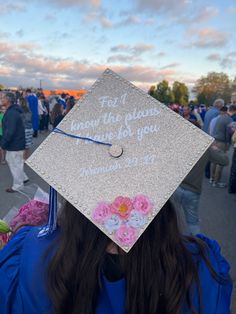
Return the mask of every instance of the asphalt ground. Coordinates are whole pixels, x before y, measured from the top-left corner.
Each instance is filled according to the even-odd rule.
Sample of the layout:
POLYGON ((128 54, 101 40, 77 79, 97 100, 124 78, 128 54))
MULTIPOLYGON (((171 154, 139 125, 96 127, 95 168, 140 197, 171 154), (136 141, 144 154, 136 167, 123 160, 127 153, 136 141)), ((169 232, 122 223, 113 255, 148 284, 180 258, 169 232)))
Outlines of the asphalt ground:
MULTIPOLYGON (((201 228, 202 232, 209 237, 218 241, 222 249, 222 253, 230 263, 231 267, 231 276, 236 288, 236 194, 229 194, 226 189, 214 188, 210 185, 207 179, 204 179, 203 186, 203 191, 201 196, 200 207, 201 228)), ((6 187, 11 187, 12 179, 8 166, 0 164, 0 218, 3 218, 12 208, 16 209, 28 201, 28 197, 32 197, 38 186, 42 188, 44 191, 48 191, 49 186, 35 173, 26 165, 25 170, 30 180, 26 185, 24 191, 23 191, 25 195, 17 193, 11 194, 5 192, 6 187)), ((48 133, 44 133, 34 140, 33 150, 45 139, 48 133)), ((232 300, 232 314, 236 314, 236 290, 235 287, 232 300)), ((230 166, 224 169, 222 181, 228 182, 230 166)))

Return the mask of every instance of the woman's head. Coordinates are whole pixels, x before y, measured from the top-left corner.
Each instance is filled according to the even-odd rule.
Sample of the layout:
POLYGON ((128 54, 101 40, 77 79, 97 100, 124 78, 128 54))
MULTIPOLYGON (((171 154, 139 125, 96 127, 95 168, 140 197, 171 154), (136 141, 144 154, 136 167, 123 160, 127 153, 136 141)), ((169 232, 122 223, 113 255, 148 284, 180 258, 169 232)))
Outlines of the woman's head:
POLYGON ((26 113, 30 112, 26 99, 24 97, 20 97, 19 100, 20 101, 20 105, 24 113, 26 113))
MULTIPOLYGON (((183 238, 178 229, 176 213, 171 202, 167 201, 162 209, 129 252, 128 254, 118 248, 120 263, 126 282, 126 313, 132 314, 147 313, 158 313, 156 312, 175 314, 182 313, 183 302, 190 300, 191 284, 197 280, 197 271, 190 254, 186 248, 183 238), (163 312, 163 305, 166 311, 163 312)), ((97 299, 101 286, 101 277, 103 273, 103 264, 112 241, 67 201, 59 219, 60 235, 57 251, 51 262, 49 269, 49 291, 56 313, 93 313, 96 307, 97 299)))

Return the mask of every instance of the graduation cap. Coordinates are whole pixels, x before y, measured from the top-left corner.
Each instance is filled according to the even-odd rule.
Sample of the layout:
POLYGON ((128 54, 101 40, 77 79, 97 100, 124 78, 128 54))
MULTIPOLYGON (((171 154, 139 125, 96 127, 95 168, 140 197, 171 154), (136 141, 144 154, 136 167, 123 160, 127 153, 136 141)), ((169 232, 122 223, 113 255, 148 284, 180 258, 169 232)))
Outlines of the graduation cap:
POLYGON ((56 214, 55 208, 56 200, 54 191, 58 192, 93 223, 113 241, 125 251, 129 251, 191 169, 212 143, 213 139, 164 105, 108 68, 67 115, 58 126, 43 142, 27 161, 27 164, 51 186, 50 203, 51 211, 49 224, 55 228, 56 214))

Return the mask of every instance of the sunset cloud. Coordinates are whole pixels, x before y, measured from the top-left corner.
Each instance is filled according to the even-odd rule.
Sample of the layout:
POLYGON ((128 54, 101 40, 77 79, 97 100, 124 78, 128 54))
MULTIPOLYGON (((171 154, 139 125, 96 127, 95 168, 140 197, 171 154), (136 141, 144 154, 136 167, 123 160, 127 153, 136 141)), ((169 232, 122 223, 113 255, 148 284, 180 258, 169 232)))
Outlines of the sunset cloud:
POLYGON ((101 12, 93 11, 84 16, 83 21, 86 23, 95 23, 93 22, 100 24, 101 27, 106 28, 112 28, 113 26, 113 22, 102 13, 101 12))
MULTIPOLYGON (((84 88, 88 88, 101 74, 105 70, 107 66, 106 64, 97 64, 68 59, 47 57, 37 54, 31 53, 21 50, 16 46, 10 46, 6 43, 1 43, 0 48, 0 52, 3 56, 0 61, 1 69, 0 75, 5 75, 5 83, 10 81, 16 85, 32 85, 32 82, 36 82, 40 79, 47 83, 48 88, 60 87, 67 88, 81 88, 81 84, 84 88)), ((110 66, 113 70, 129 80, 134 82, 139 86, 144 88, 159 80, 166 79, 172 79, 177 72, 173 69, 164 69, 156 70, 151 67, 141 65, 141 64, 130 65, 118 64, 113 63, 110 66)))
POLYGON ((229 34, 225 32, 212 28, 203 28, 205 29, 192 31, 192 40, 186 45, 187 47, 208 48, 218 48, 226 46, 228 42, 229 38, 229 34))
POLYGON ((33 86, 42 80, 44 87, 78 88, 83 87, 88 88, 107 66, 144 89, 162 79, 183 81, 188 84, 193 84, 194 80, 211 71, 226 71, 232 78, 235 74, 235 48, 236 35, 234 31, 236 7, 232 0, 228 1, 158 0, 106 1, 97 0, 3 0, 0 5, 0 83, 10 85, 24 84, 24 86, 33 86))

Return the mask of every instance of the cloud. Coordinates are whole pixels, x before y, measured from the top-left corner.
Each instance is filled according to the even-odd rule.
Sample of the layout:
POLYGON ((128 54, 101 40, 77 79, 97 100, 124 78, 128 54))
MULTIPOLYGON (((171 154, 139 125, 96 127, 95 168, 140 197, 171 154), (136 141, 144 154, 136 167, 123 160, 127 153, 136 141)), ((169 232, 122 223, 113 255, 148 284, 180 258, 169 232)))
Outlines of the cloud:
POLYGON ((145 25, 154 25, 155 23, 155 19, 153 18, 147 18, 144 22, 145 25))
POLYGON ((230 52, 232 53, 228 53, 225 57, 224 56, 220 62, 221 67, 225 69, 228 68, 230 69, 231 68, 236 66, 236 52, 230 52))
POLYGON ((131 15, 126 18, 120 21, 116 26, 125 26, 136 25, 141 23, 141 20, 139 16, 135 15, 131 15))
POLYGON ((0 38, 5 38, 10 36, 11 34, 8 32, 0 32, 0 38))
POLYGON ((130 46, 128 45, 121 44, 116 46, 111 47, 110 51, 111 50, 113 52, 122 52, 120 51, 130 52, 130 46))
POLYGON ((24 36, 24 32, 23 29, 18 29, 20 30, 16 31, 16 35, 21 38, 22 37, 24 36))
POLYGON ((164 52, 160 52, 156 55, 158 58, 166 56, 166 53, 164 52))
POLYGON ((28 42, 26 42, 18 44, 14 44, 6 42, 0 42, 0 54, 5 55, 7 58, 7 54, 16 51, 27 51, 29 52, 35 49, 40 49, 41 47, 38 43, 28 42))
MULTIPOLYGON (((23 81, 25 86, 38 86, 39 79, 43 81, 44 88, 54 88, 58 87, 67 88, 79 88, 83 87, 88 88, 101 74, 106 68, 108 64, 102 64, 90 63, 87 61, 69 59, 48 57, 40 54, 36 54, 29 50, 25 50, 16 45, 10 45, 7 43, 0 43, 0 52, 1 56, 0 63, 0 67, 1 83, 8 86, 17 85, 15 86, 22 85, 23 81)), ((157 70, 152 67, 146 66, 139 64, 132 65, 116 64, 113 62, 110 66, 113 70, 133 82, 140 87, 147 88, 155 82, 164 79, 173 79, 176 72, 174 69, 165 69, 157 70)))
POLYGON ((138 58, 132 55, 128 55, 118 54, 117 55, 113 55, 108 58, 107 61, 109 63, 117 63, 115 62, 122 63, 128 63, 139 62, 141 61, 140 58, 138 58))
POLYGON ((44 20, 47 21, 55 21, 56 20, 56 16, 51 14, 47 14, 44 16, 44 20))
POLYGON ((194 17, 193 16, 192 22, 196 23, 200 23, 205 22, 215 17, 219 14, 219 10, 217 8, 213 7, 203 7, 205 8, 201 8, 194 17))
POLYGON ((220 48, 226 46, 228 42, 229 37, 228 33, 211 28, 205 28, 201 30, 191 30, 191 33, 188 34, 194 38, 185 46, 188 47, 209 48, 220 48))
POLYGON ((145 11, 151 11, 153 14, 153 11, 164 13, 183 12, 183 11, 189 4, 189 2, 185 0, 178 0, 180 1, 172 0, 144 0, 146 1, 140 0, 136 0, 137 8, 138 10, 145 11))
POLYGON ((152 51, 154 49, 154 45, 142 43, 137 43, 137 44, 133 46, 121 44, 116 46, 111 47, 111 51, 114 52, 125 52, 130 53, 133 55, 140 55, 146 52, 152 51))
POLYGON ((236 6, 231 6, 227 8, 226 13, 231 14, 229 15, 233 15, 236 14, 236 6))
POLYGON ((180 65, 179 63, 175 62, 176 63, 172 63, 167 65, 160 68, 162 70, 174 68, 180 65))
POLYGON ((185 12, 183 12, 173 17, 173 21, 177 23, 184 24, 189 26, 190 25, 203 23, 206 22, 215 17, 219 14, 219 12, 218 8, 214 7, 206 6, 200 7, 202 6, 198 6, 196 7, 189 7, 189 9, 185 12))
POLYGON ((236 66, 236 51, 232 51, 232 52, 225 54, 227 55, 221 56, 221 55, 217 53, 211 54, 207 56, 207 60, 218 62, 220 66, 224 69, 228 69, 227 68, 231 69, 231 68, 236 66))
POLYGON ((83 22, 88 23, 96 22, 96 23, 100 24, 101 27, 106 28, 111 28, 113 27, 113 23, 112 20, 108 19, 104 14, 104 13, 96 11, 92 11, 83 18, 83 22))
POLYGON ((221 60, 221 58, 220 54, 216 53, 212 53, 214 54, 211 54, 207 56, 207 60, 212 61, 217 61, 221 60))
POLYGON ((5 3, 0 3, 0 14, 7 14, 15 12, 22 12, 26 11, 26 7, 22 2, 21 4, 11 3, 5 1, 5 3))
MULTIPOLYGON (((101 0, 42 0, 48 4, 51 4, 58 7, 67 8, 75 7, 88 6, 93 8, 97 8, 100 7, 101 3, 101 0)), ((41 3, 43 1, 41 0, 34 0, 41 3)))
POLYGON ((135 45, 132 49, 134 54, 139 55, 143 54, 144 53, 150 51, 154 49, 154 45, 142 43, 139 43, 135 45))

